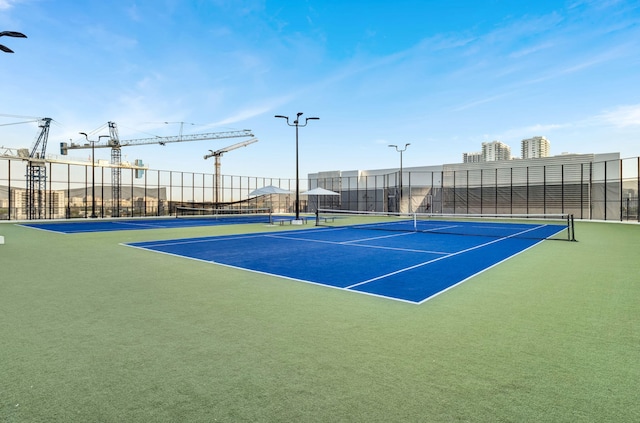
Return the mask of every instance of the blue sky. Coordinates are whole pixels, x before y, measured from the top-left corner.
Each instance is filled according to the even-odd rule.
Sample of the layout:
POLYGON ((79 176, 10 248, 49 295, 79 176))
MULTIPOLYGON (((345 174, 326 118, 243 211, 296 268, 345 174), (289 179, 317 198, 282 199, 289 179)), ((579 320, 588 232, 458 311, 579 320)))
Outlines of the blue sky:
MULTIPOLYGON (((634 0, 449 0, 344 1, 330 0, 110 0, 0 0, 0 29, 24 32, 29 39, 1 38, 0 42, 14 50, 15 54, 0 54, 0 146, 31 147, 38 128, 15 116, 53 117, 47 153, 58 153, 59 141, 81 141, 81 130, 97 137, 108 121, 117 122, 121 140, 171 135, 206 132, 251 129, 261 141, 222 156, 222 174, 289 178, 295 176, 295 130, 273 115, 320 116, 299 131, 300 175, 318 171, 393 168, 398 167, 398 153, 386 145, 412 143, 403 156, 405 167, 461 162, 463 152, 480 151, 481 142, 499 140, 511 146, 513 155, 519 155, 521 139, 541 135, 550 139, 552 154, 621 152, 622 157, 640 156, 640 4, 634 0)), ((203 159, 204 153, 236 143, 238 139, 123 148, 123 160, 141 159, 152 168, 213 173, 213 161, 203 159)), ((97 151, 96 159, 109 159, 108 148, 97 151)), ((75 150, 69 156, 87 158, 87 150, 75 150)))

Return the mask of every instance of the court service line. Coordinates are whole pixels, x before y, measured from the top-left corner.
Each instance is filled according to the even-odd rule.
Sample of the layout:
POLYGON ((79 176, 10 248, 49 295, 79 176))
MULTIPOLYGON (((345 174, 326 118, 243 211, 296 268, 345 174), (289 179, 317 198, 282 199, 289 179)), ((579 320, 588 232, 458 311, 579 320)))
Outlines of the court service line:
MULTIPOLYGON (((274 238, 296 241, 328 244, 335 245, 341 245, 364 248, 369 248, 405 252, 427 253, 436 254, 443 254, 441 255, 452 254, 449 252, 436 251, 428 250, 412 249, 380 246, 360 244, 355 244, 355 242, 365 241, 363 240, 357 240, 345 242, 345 241, 340 242, 321 240, 308 239, 306 238, 289 237, 278 235, 267 235, 267 237, 274 238)), ((382 238, 386 237, 377 237, 375 238, 370 238, 371 239, 382 238)))
POLYGON ((418 231, 423 232, 434 232, 451 229, 461 227, 461 225, 449 225, 445 226, 439 226, 431 228, 421 229, 418 231))
POLYGON ((171 225, 167 225, 147 224, 128 222, 123 222, 113 221, 113 223, 117 225, 130 226, 150 227, 151 228, 172 228, 177 226, 171 225))
POLYGON ((411 266, 367 280, 345 287, 347 289, 351 289, 358 286, 382 279, 427 265, 445 259, 452 257, 471 251, 488 246, 489 245, 509 239, 530 231, 546 226, 547 225, 542 225, 502 238, 491 241, 453 253, 411 266))
POLYGON ((360 242, 365 242, 367 241, 380 239, 391 238, 399 236, 412 235, 416 233, 414 232, 402 232, 402 233, 380 236, 373 237, 360 239, 356 240, 346 241, 340 242, 342 244, 348 244, 360 242))

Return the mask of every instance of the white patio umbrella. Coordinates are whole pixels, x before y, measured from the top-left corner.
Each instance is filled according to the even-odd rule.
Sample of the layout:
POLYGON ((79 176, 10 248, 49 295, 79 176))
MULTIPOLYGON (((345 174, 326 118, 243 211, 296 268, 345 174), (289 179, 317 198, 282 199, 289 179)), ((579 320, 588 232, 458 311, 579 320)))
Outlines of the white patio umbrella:
POLYGON ((339 193, 332 191, 319 187, 313 189, 300 194, 301 195, 310 195, 327 196, 340 195, 339 193))
POLYGON ((255 190, 250 193, 249 192, 249 196, 257 196, 271 194, 291 194, 291 192, 287 190, 274 186, 270 185, 272 186, 266 186, 255 190))
POLYGON ((319 208, 319 204, 318 197, 321 196, 339 196, 340 194, 336 192, 332 191, 319 187, 313 189, 300 194, 300 195, 315 196, 315 200, 316 210, 319 208))
MULTIPOLYGON (((289 195, 292 193, 290 191, 271 185, 256 189, 249 193, 249 197, 256 197, 256 203, 258 203, 258 197, 265 196, 263 200, 264 206, 268 207, 273 212, 278 212, 279 210, 274 210, 274 205, 272 201, 272 195, 289 195)), ((276 201, 276 205, 280 205, 280 201, 276 201)), ((281 207, 276 206, 277 209, 281 207)))

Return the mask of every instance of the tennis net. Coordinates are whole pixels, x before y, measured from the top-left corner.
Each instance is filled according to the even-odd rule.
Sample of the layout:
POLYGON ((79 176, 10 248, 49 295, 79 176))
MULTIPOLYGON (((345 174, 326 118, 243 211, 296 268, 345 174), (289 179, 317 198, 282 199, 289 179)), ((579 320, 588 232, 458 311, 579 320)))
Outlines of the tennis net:
POLYGON ((212 220, 218 220, 225 223, 272 223, 272 216, 271 209, 267 208, 253 208, 231 209, 203 208, 177 206, 175 214, 177 218, 212 220))
POLYGON ((493 237, 540 239, 553 239, 575 241, 575 236, 573 215, 565 214, 449 214, 427 213, 387 213, 320 209, 316 212, 316 225, 320 226, 341 227, 348 227, 360 229, 395 231, 407 231, 439 234, 480 236, 493 237))

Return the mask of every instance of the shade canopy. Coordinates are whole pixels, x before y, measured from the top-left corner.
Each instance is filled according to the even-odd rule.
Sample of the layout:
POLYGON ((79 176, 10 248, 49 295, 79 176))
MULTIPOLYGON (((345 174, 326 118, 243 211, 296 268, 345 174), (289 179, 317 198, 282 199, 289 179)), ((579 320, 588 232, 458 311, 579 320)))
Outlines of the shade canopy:
POLYGON ((300 194, 303 195, 310 195, 329 196, 339 196, 340 194, 336 192, 332 191, 319 187, 318 187, 300 194))
POLYGON ((266 187, 259 188, 249 193, 249 196, 256 196, 272 194, 291 194, 291 192, 287 190, 274 186, 264 186, 266 187))

